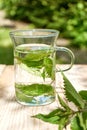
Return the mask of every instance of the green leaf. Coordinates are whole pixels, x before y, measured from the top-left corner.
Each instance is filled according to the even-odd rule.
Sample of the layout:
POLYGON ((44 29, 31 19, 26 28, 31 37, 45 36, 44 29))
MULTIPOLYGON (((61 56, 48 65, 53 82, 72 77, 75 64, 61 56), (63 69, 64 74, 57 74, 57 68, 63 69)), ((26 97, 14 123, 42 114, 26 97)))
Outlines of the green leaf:
POLYGON ((58 130, 63 130, 61 129, 65 128, 66 125, 69 121, 68 115, 64 114, 65 112, 63 109, 59 108, 54 110, 53 111, 46 115, 42 114, 38 114, 33 116, 32 117, 40 119, 46 122, 52 123, 53 124, 57 124, 58 126, 58 130))
POLYGON ((70 125, 71 129, 72 130, 82 130, 81 126, 80 128, 80 123, 77 115, 72 119, 71 123, 71 127, 70 125))
POLYGON ((73 86, 63 73, 62 71, 62 73, 65 85, 64 86, 65 93, 66 97, 68 100, 69 101, 71 101, 77 106, 78 110, 76 111, 74 111, 70 108, 69 107, 59 95, 58 96, 59 102, 61 106, 61 108, 56 109, 51 112, 50 113, 46 115, 42 114, 38 114, 31 117, 34 117, 40 119, 46 122, 52 123, 53 124, 57 124, 58 126, 58 130, 63 130, 63 128, 64 128, 70 123, 71 130, 86 130, 87 128, 87 112, 86 103, 82 97, 83 97, 86 93, 82 91, 81 93, 80 91, 81 95, 77 92, 73 86), (82 94, 83 96, 81 96, 82 94))
POLYGON ((41 75, 43 78, 45 82, 46 75, 46 72, 44 67, 43 69, 43 73, 42 71, 41 75))
POLYGON ((43 66, 43 60, 35 61, 29 61, 25 59, 22 59, 22 63, 26 64, 26 66, 34 68, 42 68, 43 66))
POLYGON ((36 51, 30 51, 23 59, 22 57, 22 62, 26 64, 28 67, 36 67, 40 66, 43 67, 43 63, 44 57, 48 57, 50 54, 50 50, 49 52, 45 50, 40 50, 42 51, 38 50, 34 50, 36 51))
POLYGON ((67 124, 69 120, 69 119, 66 115, 66 117, 61 118, 58 124, 58 130, 63 130, 63 127, 64 129, 67 124))
POLYGON ((38 68, 42 68, 43 66, 43 61, 44 57, 48 55, 49 54, 44 51, 33 51, 35 52, 31 51, 33 52, 29 52, 25 57, 21 59, 22 63, 26 64, 26 66, 31 67, 38 68))
POLYGON ((83 90, 79 91, 80 96, 85 100, 87 101, 87 90, 83 90))
POLYGON ((62 107, 66 110, 70 112, 72 111, 70 107, 65 103, 59 95, 58 96, 59 102, 62 107))
POLYGON ((53 124, 57 124, 58 122, 59 117, 57 116, 56 115, 48 118, 48 117, 45 116, 47 115, 39 114, 35 116, 32 117, 40 119, 46 122, 52 123, 53 124))
POLYGON ((41 72, 39 68, 30 67, 26 66, 27 65, 22 63, 21 62, 20 67, 33 75, 40 76, 41 76, 41 72))
POLYGON ((48 122, 54 124, 58 124, 58 120, 61 118, 57 115, 60 114, 61 114, 62 110, 60 109, 57 109, 53 110, 53 111, 46 115, 44 114, 40 114, 32 116, 32 117, 40 119, 46 122, 48 122))
POLYGON ((45 115, 46 114, 38 114, 31 117, 34 117, 40 119, 46 122, 48 122, 54 124, 59 124, 58 121, 59 123, 61 119, 62 119, 60 115, 63 115, 64 111, 65 110, 59 108, 57 109, 56 109, 51 112, 50 113, 45 115))
POLYGON ((48 76, 52 78, 52 75, 53 71, 52 73, 53 67, 53 62, 51 58, 47 57, 45 57, 44 60, 45 71, 48 76))
POLYGON ((69 100, 67 101, 72 101, 76 106, 80 108, 84 108, 85 104, 84 100, 82 98, 77 92, 74 87, 71 83, 66 77, 63 73, 62 73, 64 81, 64 86, 66 98, 69 100))
POLYGON ((86 129, 87 127, 87 108, 86 111, 82 112, 83 121, 86 129))
POLYGON ((34 84, 28 85, 20 84, 16 84, 16 89, 18 89, 23 93, 30 96, 37 96, 48 93, 50 94, 54 94, 54 90, 52 86, 49 84, 48 85, 42 84, 34 84))
POLYGON ((86 130, 87 126, 87 112, 83 112, 81 113, 77 113, 75 117, 72 119, 71 124, 71 129, 74 130, 86 130))
MULTIPOLYGON (((19 62, 21 66, 22 63, 23 66, 26 65, 24 68, 26 70, 31 70, 29 69, 37 71, 36 69, 38 69, 38 71, 41 71, 40 77, 41 75, 45 81, 46 76, 47 77, 49 77, 53 79, 56 78, 54 76, 53 61, 51 57, 51 55, 53 52, 53 50, 47 48, 47 50, 45 49, 46 50, 42 49, 44 50, 39 50, 29 51, 28 54, 25 55, 24 53, 22 57, 23 58, 16 56, 17 61, 19 61, 18 64, 19 62)), ((31 72, 33 71, 29 71, 27 72, 31 72)))
POLYGON ((45 58, 43 57, 46 57, 50 55, 50 51, 42 50, 37 50, 33 51, 30 51, 24 58, 25 61, 39 61, 43 59, 45 58))
MULTIPOLYGON (((87 125, 86 122, 87 124, 87 117, 85 118, 85 114, 84 117, 83 114, 84 112, 80 113, 79 112, 78 116, 80 124, 79 124, 82 129, 82 130, 86 130, 87 126, 86 128, 87 125)), ((87 112, 87 111, 85 112, 86 116, 87 116, 87 114, 86 114, 87 112)))

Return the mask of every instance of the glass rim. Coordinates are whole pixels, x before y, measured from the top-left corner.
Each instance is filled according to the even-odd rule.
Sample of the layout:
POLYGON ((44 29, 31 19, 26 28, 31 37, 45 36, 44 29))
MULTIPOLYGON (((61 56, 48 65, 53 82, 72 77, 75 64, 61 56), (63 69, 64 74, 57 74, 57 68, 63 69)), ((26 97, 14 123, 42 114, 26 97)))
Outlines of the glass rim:
POLYGON ((41 37, 47 37, 58 36, 59 35, 59 31, 54 29, 26 29, 22 30, 24 29, 21 30, 17 29, 19 30, 14 30, 9 32, 10 35, 14 37, 21 37, 28 38, 41 37), (31 32, 29 31, 34 32, 44 32, 42 33, 47 32, 48 32, 48 34, 34 35, 27 35, 29 34, 23 35, 22 32, 31 32), (16 34, 19 33, 21 34, 16 34))

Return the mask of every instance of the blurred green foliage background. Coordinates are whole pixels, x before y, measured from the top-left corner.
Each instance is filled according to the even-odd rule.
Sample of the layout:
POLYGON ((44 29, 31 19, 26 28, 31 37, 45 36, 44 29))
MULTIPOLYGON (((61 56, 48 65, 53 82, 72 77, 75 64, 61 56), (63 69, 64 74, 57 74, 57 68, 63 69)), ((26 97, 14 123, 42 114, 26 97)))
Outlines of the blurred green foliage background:
POLYGON ((51 28, 60 30, 61 34, 61 37, 70 38, 71 40, 72 45, 78 46, 79 47, 83 46, 87 47, 87 16, 86 18, 87 10, 87 1, 85 0, 48 0, 8 0, 10 1, 4 0, 2 5, 5 10, 6 10, 7 16, 7 17, 18 20, 23 20, 32 24, 34 24, 35 27, 40 28, 51 28))
POLYGON ((0 28, 0 64, 9 64, 7 65, 12 64, 13 64, 13 46, 9 37, 9 33, 10 29, 0 28))
MULTIPOLYGON (((6 13, 6 17, 10 18, 10 19, 23 21, 29 23, 29 27, 30 26, 34 28, 48 28, 55 29, 60 31, 60 38, 65 38, 69 40, 69 45, 74 47, 82 49, 83 48, 87 49, 87 11, 87 0, 49 0, 0 0, 0 5, 1 9, 4 9, 6 13)), ((0 36, 0 40, 2 40, 2 36, 0 36)), ((9 32, 5 32, 6 34, 9 32)), ((1 50, 0 52, 1 54, 1 50)), ((5 39, 5 36, 4 37, 5 39)))

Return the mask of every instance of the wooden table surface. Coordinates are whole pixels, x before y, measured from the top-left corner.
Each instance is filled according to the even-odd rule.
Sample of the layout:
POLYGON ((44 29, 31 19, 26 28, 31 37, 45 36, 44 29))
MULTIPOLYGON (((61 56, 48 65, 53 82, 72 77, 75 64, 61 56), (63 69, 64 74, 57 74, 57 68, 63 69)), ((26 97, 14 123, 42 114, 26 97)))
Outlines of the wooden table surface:
MULTIPOLYGON (((37 119, 31 118, 32 115, 39 113, 48 113, 58 105, 57 102, 52 103, 52 104, 40 107, 30 107, 21 105, 17 103, 15 99, 14 82, 14 66, 12 66, 0 65, 0 130, 58 130, 57 126, 55 125, 49 124, 37 119)), ((66 75, 70 80, 77 90, 84 89, 86 89, 87 91, 87 65, 74 65, 69 71, 65 72, 66 75)), ((57 80, 58 90, 60 90, 59 86, 62 85, 62 78, 60 74, 61 73, 57 73, 57 80)))

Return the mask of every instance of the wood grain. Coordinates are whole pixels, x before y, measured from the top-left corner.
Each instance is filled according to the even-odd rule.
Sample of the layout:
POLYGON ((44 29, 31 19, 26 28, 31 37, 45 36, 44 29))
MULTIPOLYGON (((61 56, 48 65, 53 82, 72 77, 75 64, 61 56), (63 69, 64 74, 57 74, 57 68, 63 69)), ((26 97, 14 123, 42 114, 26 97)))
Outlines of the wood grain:
MULTIPOLYGON (((0 65, 0 130, 58 130, 57 126, 55 125, 49 124, 37 119, 31 118, 32 115, 39 113, 48 113, 56 107, 58 106, 57 102, 52 103, 52 104, 40 107, 31 107, 23 106, 17 103, 15 99, 14 79, 14 67, 12 66, 0 65)), ((77 90, 84 89, 86 89, 87 91, 87 65, 74 65, 72 69, 66 72, 65 73, 71 81, 75 86, 77 90)), ((57 73, 56 78, 57 76, 57 85, 56 90, 57 88, 59 93, 60 90, 60 86, 63 86, 63 81, 61 76, 60 73, 57 73)))

